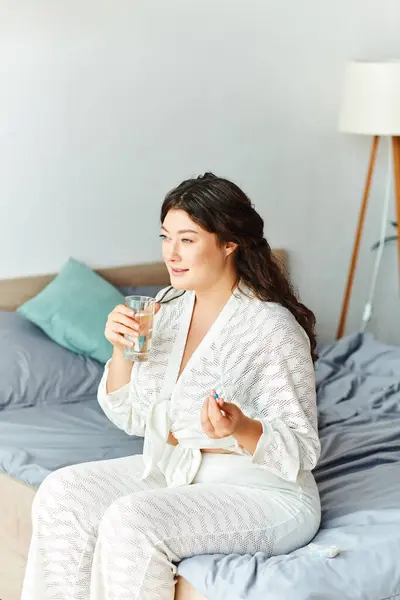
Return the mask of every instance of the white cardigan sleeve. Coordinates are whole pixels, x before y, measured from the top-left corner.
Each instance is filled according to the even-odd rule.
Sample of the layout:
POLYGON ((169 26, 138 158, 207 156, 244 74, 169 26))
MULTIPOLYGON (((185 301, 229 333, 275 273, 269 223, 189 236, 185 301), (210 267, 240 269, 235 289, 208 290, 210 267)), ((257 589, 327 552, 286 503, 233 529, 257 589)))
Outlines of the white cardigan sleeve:
MULTIPOLYGON (((111 393, 107 394, 106 384, 109 371, 110 359, 105 366, 103 375, 99 385, 97 397, 100 405, 106 415, 114 425, 123 430, 130 435, 144 436, 146 419, 144 412, 144 401, 143 394, 136 384, 136 380, 132 378, 135 368, 135 363, 132 368, 131 377, 131 381, 119 389, 111 393)), ((154 318, 153 329, 153 339, 156 333, 161 315, 160 310, 154 318)), ((157 301, 164 296, 165 291, 169 289, 169 286, 159 291, 156 296, 157 301)))
POLYGON ((256 402, 258 414, 252 416, 261 422, 263 431, 252 458, 254 463, 271 471, 283 478, 295 482, 301 470, 310 471, 315 467, 320 455, 320 443, 318 434, 315 373, 310 350, 309 340, 304 330, 292 319, 281 319, 279 325, 268 338, 268 344, 264 351, 265 361, 259 372, 261 379, 260 393, 256 402))
POLYGON ((131 381, 121 388, 110 393, 107 393, 106 385, 109 369, 110 359, 105 366, 103 375, 98 388, 98 401, 105 414, 114 425, 123 430, 129 435, 144 436, 145 426, 145 420, 143 414, 138 410, 134 410, 137 403, 133 397, 133 387, 131 381))

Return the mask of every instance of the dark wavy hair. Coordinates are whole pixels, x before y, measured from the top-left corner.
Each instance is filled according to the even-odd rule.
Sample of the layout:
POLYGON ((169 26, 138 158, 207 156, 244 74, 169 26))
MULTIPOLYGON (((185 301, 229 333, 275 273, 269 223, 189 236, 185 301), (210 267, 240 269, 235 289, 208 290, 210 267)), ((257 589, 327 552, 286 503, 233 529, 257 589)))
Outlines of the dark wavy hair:
POLYGON ((233 255, 239 286, 241 281, 261 300, 279 303, 290 311, 310 338, 311 354, 314 361, 317 357, 316 350, 315 317, 312 311, 299 301, 287 273, 274 256, 268 243, 263 234, 264 222, 245 193, 234 183, 224 178, 218 177, 211 173, 205 173, 204 175, 184 181, 167 194, 162 205, 160 218, 162 224, 169 210, 178 209, 185 211, 194 222, 207 231, 216 234, 218 243, 235 242, 238 246, 233 255))

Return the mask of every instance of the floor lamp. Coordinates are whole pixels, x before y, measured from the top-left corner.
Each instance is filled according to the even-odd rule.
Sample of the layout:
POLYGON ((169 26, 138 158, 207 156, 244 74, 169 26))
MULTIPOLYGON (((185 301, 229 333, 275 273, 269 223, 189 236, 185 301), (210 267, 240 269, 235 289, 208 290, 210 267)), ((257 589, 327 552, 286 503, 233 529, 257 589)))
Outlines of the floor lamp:
POLYGON ((373 139, 363 196, 358 221, 350 264, 337 332, 337 339, 343 336, 348 312, 368 202, 369 195, 376 159, 379 142, 382 136, 388 136, 389 146, 393 159, 394 191, 398 228, 398 239, 397 243, 399 271, 400 275, 400 60, 389 60, 385 61, 351 61, 346 68, 343 96, 339 119, 339 127, 341 131, 358 134, 371 135, 373 139))

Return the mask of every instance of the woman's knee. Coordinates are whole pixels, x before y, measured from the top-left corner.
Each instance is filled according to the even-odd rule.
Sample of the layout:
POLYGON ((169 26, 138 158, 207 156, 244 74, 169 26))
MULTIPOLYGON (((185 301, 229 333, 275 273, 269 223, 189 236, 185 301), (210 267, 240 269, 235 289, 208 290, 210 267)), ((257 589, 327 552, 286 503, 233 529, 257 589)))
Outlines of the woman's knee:
POLYGON ((134 536, 138 534, 153 538, 155 533, 160 530, 160 513, 156 511, 150 494, 144 491, 122 497, 114 501, 106 510, 101 520, 99 528, 99 535, 111 536, 120 534, 125 531, 134 536))
POLYGON ((33 520, 37 519, 43 511, 60 515, 64 512, 79 511, 80 507, 84 508, 87 503, 88 498, 83 485, 82 487, 82 478, 79 472, 84 470, 82 465, 74 465, 61 468, 47 475, 39 487, 33 501, 32 510, 32 516, 33 520))
POLYGON ((119 499, 113 502, 105 512, 98 528, 98 546, 99 552, 105 555, 129 558, 146 561, 150 556, 157 561, 157 565, 168 563, 168 567, 174 575, 176 571, 174 564, 181 559, 170 546, 169 541, 174 532, 178 535, 179 533, 167 515, 163 514, 162 506, 154 504, 154 497, 151 492, 139 492, 119 499))

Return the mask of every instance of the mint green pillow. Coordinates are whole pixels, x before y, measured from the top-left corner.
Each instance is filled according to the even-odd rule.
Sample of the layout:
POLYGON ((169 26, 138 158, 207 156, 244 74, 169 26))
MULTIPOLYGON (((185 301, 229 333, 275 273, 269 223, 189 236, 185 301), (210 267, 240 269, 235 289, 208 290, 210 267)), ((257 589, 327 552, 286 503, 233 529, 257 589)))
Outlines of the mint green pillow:
POLYGON ((112 345, 105 339, 104 332, 108 315, 117 304, 124 303, 124 296, 108 282, 85 265, 70 258, 55 278, 37 295, 25 303, 17 309, 21 314, 40 328, 53 340, 62 346, 78 354, 89 356, 104 364, 112 355, 112 345))

